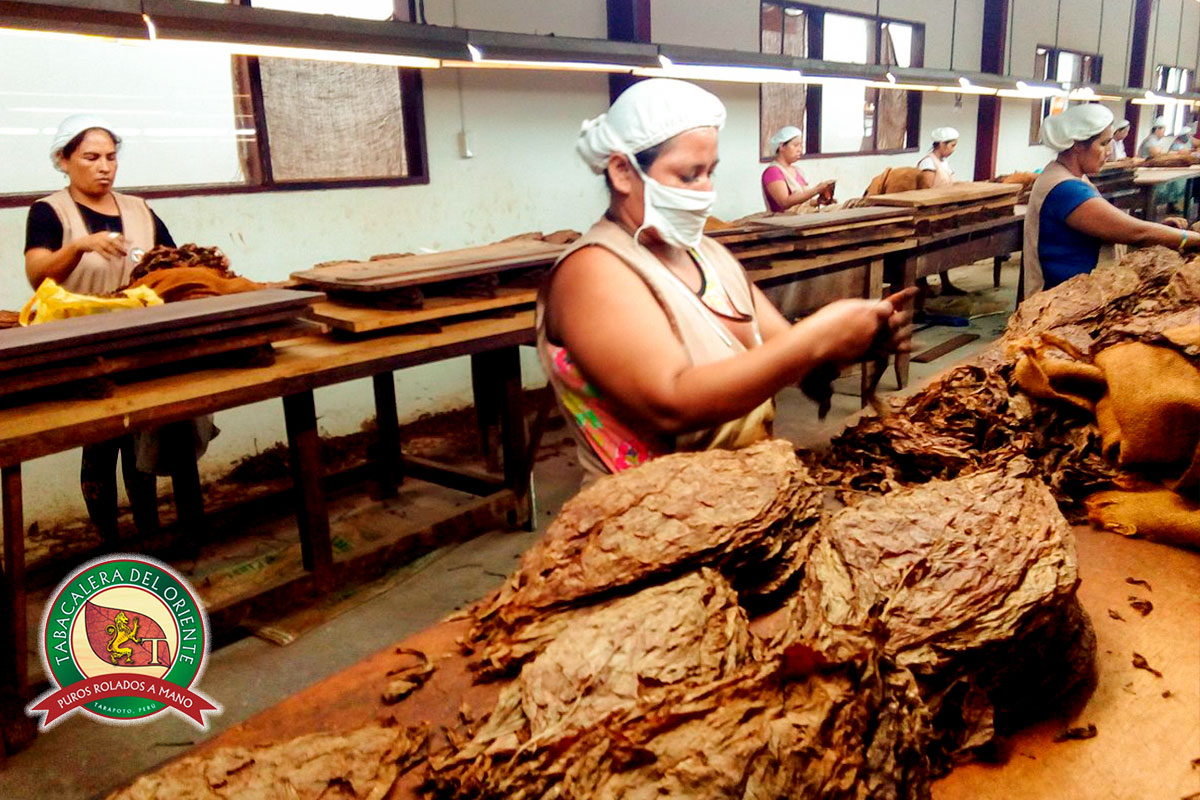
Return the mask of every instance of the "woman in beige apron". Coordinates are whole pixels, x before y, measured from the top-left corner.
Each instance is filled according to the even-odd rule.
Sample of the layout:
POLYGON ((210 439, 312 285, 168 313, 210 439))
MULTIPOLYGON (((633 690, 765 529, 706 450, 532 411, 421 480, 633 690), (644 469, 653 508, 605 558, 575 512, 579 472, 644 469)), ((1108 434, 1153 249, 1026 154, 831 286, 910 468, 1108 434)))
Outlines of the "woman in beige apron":
POLYGON ((1106 161, 1112 136, 1113 113, 1099 104, 1085 104, 1072 107, 1043 121, 1040 141, 1059 154, 1043 170, 1032 188, 1025 218, 1022 266, 1023 298, 1056 285, 1076 275, 1090 272, 1097 266, 1119 260, 1123 245, 1145 246, 1160 245, 1190 252, 1200 245, 1200 234, 1138 219, 1114 206, 1102 197, 1086 176, 1099 171, 1106 161))
MULTIPOLYGON (((51 163, 68 177, 68 186, 33 204, 28 216, 25 253, 26 276, 35 290, 45 279, 52 279, 69 291, 104 296, 128 285, 139 255, 157 245, 175 246, 168 230, 142 199, 113 191, 120 140, 104 120, 88 113, 69 117, 61 123, 51 148, 51 163)), ((158 445, 163 438, 156 433, 131 435, 83 447, 81 484, 88 512, 107 544, 118 540, 116 466, 120 455, 123 476, 137 528, 143 535, 158 529, 156 480, 153 473, 194 476, 196 460, 216 431, 209 416, 181 423, 159 432, 181 442, 195 441, 195 452, 163 453, 158 445), (176 469, 187 458, 192 459, 189 469, 176 469), (134 453, 154 453, 152 459, 134 453)), ((198 490, 193 487, 188 496, 198 496, 198 490)))
MULTIPOLYGON (((775 393, 824 363, 850 363, 864 354, 883 326, 893 348, 907 347, 912 314, 886 301, 846 300, 833 303, 797 324, 789 324, 749 282, 739 264, 721 245, 701 235, 714 199, 712 171, 717 159, 717 132, 726 118, 724 107, 714 95, 689 83, 653 78, 633 85, 616 100, 607 114, 585 123, 576 147, 592 170, 605 176, 611 192, 608 211, 558 263, 538 297, 538 352, 579 449, 588 477, 618 471, 671 451, 743 446, 768 435, 775 393)), ((896 305, 905 306, 911 295, 902 295, 896 305)))
POLYGON ((828 180, 811 187, 795 165, 802 155, 802 132, 794 126, 785 126, 770 138, 770 145, 776 154, 762 174, 762 191, 767 210, 773 213, 788 211, 810 202, 834 186, 834 181, 828 180))
MULTIPOLYGON (((920 160, 917 165, 919 172, 917 189, 924 189, 948 186, 955 182, 954 172, 948 160, 956 149, 960 133, 952 127, 939 127, 932 131, 933 144, 931 151, 920 160)), ((965 296, 965 291, 950 282, 948 270, 939 272, 941 295, 965 296)), ((923 290, 929 289, 923 277, 919 282, 923 290)))

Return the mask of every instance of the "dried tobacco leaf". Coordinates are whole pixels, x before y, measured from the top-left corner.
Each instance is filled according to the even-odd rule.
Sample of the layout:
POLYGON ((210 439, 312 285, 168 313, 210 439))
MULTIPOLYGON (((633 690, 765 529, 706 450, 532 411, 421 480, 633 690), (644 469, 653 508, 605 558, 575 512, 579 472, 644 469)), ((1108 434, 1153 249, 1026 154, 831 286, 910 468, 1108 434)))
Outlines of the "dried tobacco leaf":
POLYGON ((182 758, 155 772, 142 776, 128 787, 111 794, 108 800, 176 800, 187 797, 206 798, 305 800, 328 800, 337 797, 383 800, 399 776, 422 758, 428 739, 428 728, 372 725, 344 734, 314 733, 272 746, 221 748, 205 755, 182 758))
POLYGON ((1119 621, 1124 621, 1124 618, 1116 611, 1112 609, 1108 609, 1108 616, 1112 619, 1119 621))
POLYGON ((1149 591, 1153 591, 1150 584, 1147 580, 1132 577, 1128 577, 1124 580, 1127 584, 1144 587, 1149 591))
POLYGON ((392 678, 382 694, 381 701, 389 705, 398 702, 426 683, 436 669, 426 654, 418 650, 400 647, 396 649, 396 654, 412 657, 416 659, 415 663, 390 670, 386 673, 386 677, 392 678))
POLYGON ((1135 610, 1139 612, 1143 617, 1149 615, 1153 609, 1153 605, 1151 601, 1133 596, 1128 596, 1128 604, 1135 610))
POLYGON ((1097 728, 1095 724, 1090 723, 1085 726, 1070 727, 1061 732, 1054 737, 1053 741, 1057 743, 1072 740, 1081 740, 1090 739, 1096 737, 1098 733, 1097 728))
POLYGON ((633 589, 703 565, 713 566, 732 578, 739 592, 778 591, 800 570, 797 544, 819 516, 822 494, 787 442, 773 439, 736 451, 671 454, 634 469, 602 478, 567 502, 540 541, 523 555, 520 566, 504 587, 473 610, 477 623, 467 641, 468 646, 545 616, 549 609, 596 600, 598 595, 633 589))
POLYGON ((1159 678, 1163 678, 1163 673, 1149 665, 1144 656, 1135 652, 1132 657, 1132 666, 1135 668, 1147 671, 1159 678))
POLYGON ((809 557, 800 591, 791 602, 792 619, 855 628, 877 613, 886 631, 885 652, 913 672, 937 722, 938 745, 931 754, 940 767, 959 752, 987 743, 995 726, 1007 731, 1047 713, 1064 695, 1088 685, 1094 678, 1094 635, 1074 592, 1079 582, 1070 530, 1045 486, 1031 475, 1032 463, 1016 458, 1005 471, 994 470, 867 499, 838 513, 822 526, 809 557))

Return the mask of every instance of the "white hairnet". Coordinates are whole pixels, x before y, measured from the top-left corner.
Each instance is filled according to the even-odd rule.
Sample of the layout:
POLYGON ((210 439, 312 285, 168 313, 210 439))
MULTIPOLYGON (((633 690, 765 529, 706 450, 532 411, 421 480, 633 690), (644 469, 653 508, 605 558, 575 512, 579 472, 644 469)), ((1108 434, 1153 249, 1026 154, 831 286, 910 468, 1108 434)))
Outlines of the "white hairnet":
POLYGON ((715 95, 690 83, 674 79, 652 78, 633 84, 614 101, 608 112, 583 123, 577 143, 577 151, 594 173, 604 173, 609 156, 616 153, 632 156, 688 130, 708 126, 722 127, 726 117, 725 107, 715 95))
POLYGON ((1114 132, 1122 130, 1129 127, 1130 123, 1128 119, 1121 118, 1115 121, 1113 126, 1114 128, 1114 132))
POLYGON ((946 126, 935 128, 931 133, 933 143, 940 143, 954 141, 960 139, 960 134, 955 128, 946 126))
POLYGON ((95 128, 105 129, 112 135, 119 151, 120 144, 113 132, 113 128, 105 119, 93 114, 82 113, 69 116, 61 122, 54 137, 50 151, 51 162, 55 168, 59 170, 59 155, 61 150, 76 136, 85 131, 95 128))
POLYGON ((1165 128, 1167 125, 1167 119, 1163 116, 1159 116, 1154 119, 1152 124, 1152 128, 1165 128))
POLYGON ((772 152, 776 152, 784 144, 802 135, 802 131, 798 128, 794 126, 785 126, 780 129, 770 138, 769 142, 772 152))
POLYGON ((1113 123, 1114 115, 1109 109, 1099 104, 1084 104, 1071 107, 1059 114, 1050 117, 1043 121, 1041 129, 1041 143, 1060 153, 1067 150, 1076 142, 1086 140, 1100 133, 1113 123))

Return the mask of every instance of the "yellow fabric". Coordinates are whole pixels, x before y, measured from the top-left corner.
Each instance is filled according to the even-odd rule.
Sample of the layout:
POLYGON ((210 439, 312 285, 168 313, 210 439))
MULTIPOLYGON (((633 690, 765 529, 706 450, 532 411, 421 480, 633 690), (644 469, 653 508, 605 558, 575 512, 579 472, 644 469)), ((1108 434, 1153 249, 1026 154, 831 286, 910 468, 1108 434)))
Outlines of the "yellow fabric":
POLYGON ((1200 550, 1200 504, 1189 501, 1179 494, 1163 488, 1136 491, 1113 490, 1095 493, 1086 499, 1089 520, 1099 527, 1129 536, 1140 535, 1150 540, 1200 550))
POLYGON ((1048 335, 1043 335, 1034 340, 1021 342, 1015 346, 1021 354, 1015 368, 1014 377, 1022 390, 1033 397, 1067 402, 1088 412, 1096 412, 1096 402, 1105 392, 1105 378, 1102 369, 1086 362, 1087 356, 1064 340, 1048 335), (1053 357, 1052 352, 1061 353, 1064 357, 1053 357))
POLYGON ((46 278, 19 314, 19 323, 23 326, 128 308, 138 308, 162 304, 163 300, 148 286, 122 290, 117 297, 100 297, 69 292, 60 286, 52 279, 46 278))

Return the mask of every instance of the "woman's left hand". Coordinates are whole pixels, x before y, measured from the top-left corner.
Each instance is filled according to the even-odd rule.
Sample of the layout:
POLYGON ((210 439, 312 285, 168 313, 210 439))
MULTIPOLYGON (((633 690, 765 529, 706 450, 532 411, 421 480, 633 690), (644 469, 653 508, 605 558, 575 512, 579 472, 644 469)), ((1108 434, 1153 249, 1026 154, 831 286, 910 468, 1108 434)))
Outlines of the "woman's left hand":
POLYGON ((893 305, 893 312, 880 327, 878 346, 884 353, 907 353, 912 351, 911 337, 914 331, 913 318, 914 313, 912 304, 919 291, 916 287, 910 287, 884 298, 893 305))

